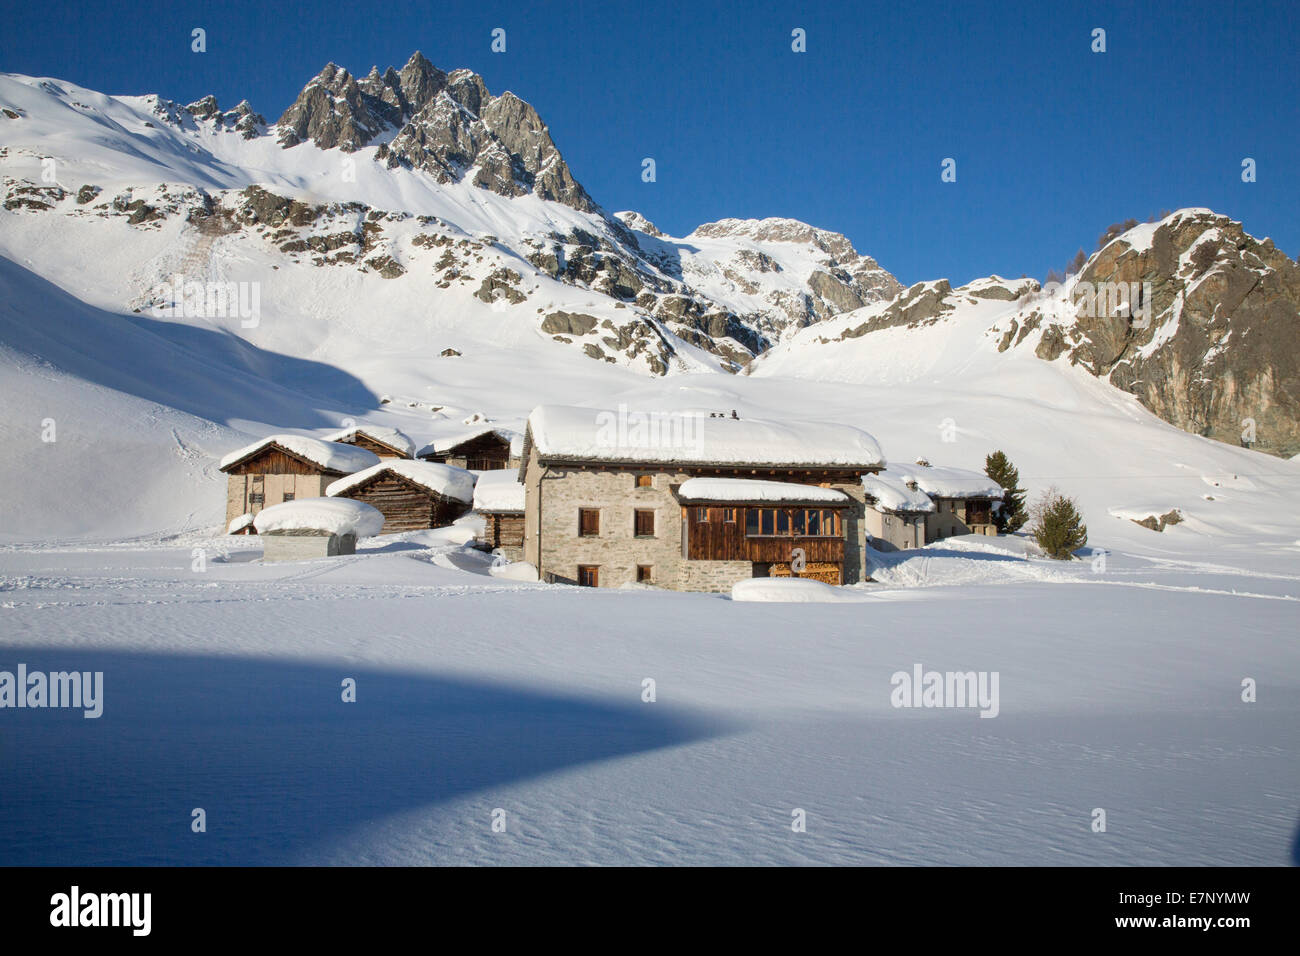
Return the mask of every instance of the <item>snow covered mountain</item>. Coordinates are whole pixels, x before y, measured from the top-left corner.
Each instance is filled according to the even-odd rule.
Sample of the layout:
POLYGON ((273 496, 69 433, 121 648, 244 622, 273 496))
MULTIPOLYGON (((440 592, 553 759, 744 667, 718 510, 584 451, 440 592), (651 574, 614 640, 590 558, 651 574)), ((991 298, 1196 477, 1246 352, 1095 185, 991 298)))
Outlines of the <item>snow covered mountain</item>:
POLYGON ((943 280, 903 287, 844 237, 790 219, 721 220, 674 239, 634 211, 607 214, 581 189, 534 110, 508 92, 493 97, 474 73, 439 71, 417 54, 403 67, 356 78, 334 65, 323 70, 273 125, 246 102, 224 111, 211 96, 185 107, 156 96, 108 96, 61 81, 0 74, 0 387, 6 400, 0 435, 15 450, 0 467, 6 497, 3 535, 20 540, 169 533, 219 522, 219 456, 269 431, 338 429, 351 420, 400 428, 421 443, 479 421, 517 428, 536 403, 723 409, 772 418, 823 418, 862 426, 882 439, 888 457, 978 468, 993 447, 1009 453, 1032 490, 1054 482, 1079 495, 1092 527, 1157 538, 1129 522, 1180 507, 1188 520, 1158 540, 1217 533, 1294 543, 1300 530, 1289 517, 1298 465, 1188 435, 1155 417, 1188 427, 1212 410, 1212 435, 1235 442, 1234 416, 1254 418, 1261 448, 1294 455, 1294 349, 1280 348, 1296 330, 1295 263, 1220 216, 1189 211, 1116 238, 1060 291, 991 277, 954 290, 943 280), (1137 329, 1077 315, 1079 282, 1151 282, 1152 322, 1137 329), (1229 399, 1185 400, 1200 367, 1230 371, 1229 399), (67 508, 95 486, 95 508, 67 508), (41 441, 45 421, 55 423, 58 441, 41 441))
POLYGON ((994 276, 954 290, 946 280, 918 283, 893 300, 839 315, 836 320, 804 331, 778 346, 748 370, 753 374, 811 374, 842 381, 894 380, 902 368, 917 368, 937 360, 941 344, 916 330, 978 327, 979 339, 966 343, 973 357, 995 343, 998 352, 1026 351, 1048 362, 1067 362, 1137 397, 1153 413, 1186 431, 1292 458, 1300 449, 1300 266, 1272 245, 1246 234, 1239 223, 1205 209, 1185 209, 1120 233, 1103 246, 1065 283, 1043 288, 1035 280, 1006 281, 994 276), (845 349, 852 340, 862 340, 858 349, 845 349))
MULTIPOLYGON (((738 370, 788 330, 896 293, 900 285, 872 260, 858 255, 844 237, 785 220, 711 224, 686 241, 634 231, 596 205, 573 177, 536 111, 509 91, 492 97, 479 76, 463 69, 443 74, 417 52, 401 70, 373 71, 361 80, 330 63, 272 126, 245 101, 225 112, 211 96, 185 107, 157 96, 110 97, 57 80, 0 76, 0 162, 6 212, 123 220, 138 234, 162 230, 175 256, 152 259, 135 272, 133 294, 115 306, 148 307, 150 290, 174 274, 206 280, 261 281, 245 264, 257 259, 276 269, 300 265, 383 278, 398 288, 386 294, 407 313, 454 312, 466 328, 504 325, 539 333, 587 358, 664 374, 701 368, 738 370)), ((336 299, 341 310, 357 311, 365 300, 336 299)))

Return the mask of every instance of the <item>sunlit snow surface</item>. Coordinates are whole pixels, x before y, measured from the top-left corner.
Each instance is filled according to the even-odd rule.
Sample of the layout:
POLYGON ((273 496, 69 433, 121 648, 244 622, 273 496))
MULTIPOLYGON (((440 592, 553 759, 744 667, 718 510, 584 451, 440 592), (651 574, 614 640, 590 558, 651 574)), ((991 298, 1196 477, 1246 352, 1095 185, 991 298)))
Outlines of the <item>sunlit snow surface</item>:
POLYGON ((263 567, 257 539, 216 538, 97 549, 0 551, 0 666, 104 671, 104 714, 95 721, 67 711, 0 710, 0 863, 616 863, 1283 864, 1292 860, 1300 788, 1296 562, 1278 574, 1112 553, 1101 571, 1090 560, 1065 565, 979 542, 949 542, 890 560, 889 584, 854 587, 862 602, 829 604, 734 603, 726 596, 520 584, 487 575, 490 557, 458 549, 455 531, 387 537, 352 557, 263 567), (1000 715, 982 720, 974 709, 894 709, 889 678, 918 664, 939 671, 998 671, 1000 715), (1258 702, 1241 702, 1241 679, 1257 679, 1258 702), (190 832, 195 807, 207 811, 207 833, 190 832), (1094 808, 1107 811, 1107 832, 1091 832, 1094 808), (793 810, 807 811, 807 833, 792 832, 793 810), (342 702, 343 679, 356 679, 356 703, 342 702), (492 831, 493 811, 505 810, 505 832, 492 831), (655 701, 642 700, 645 679, 654 679, 655 701))

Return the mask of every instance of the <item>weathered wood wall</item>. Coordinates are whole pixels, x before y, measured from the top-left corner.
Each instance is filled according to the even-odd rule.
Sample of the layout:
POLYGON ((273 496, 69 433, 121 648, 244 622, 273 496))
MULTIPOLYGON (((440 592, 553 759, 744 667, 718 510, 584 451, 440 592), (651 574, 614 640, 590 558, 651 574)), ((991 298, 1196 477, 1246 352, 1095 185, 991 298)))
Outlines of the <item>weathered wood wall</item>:
POLYGON ((485 525, 484 540, 490 548, 505 547, 517 547, 522 548, 524 532, 524 514, 484 513, 485 525))
POLYGON ((386 517, 381 534, 387 534, 446 526, 469 510, 467 504, 438 495, 391 474, 376 477, 363 486, 351 489, 339 496, 361 501, 377 508, 386 517))

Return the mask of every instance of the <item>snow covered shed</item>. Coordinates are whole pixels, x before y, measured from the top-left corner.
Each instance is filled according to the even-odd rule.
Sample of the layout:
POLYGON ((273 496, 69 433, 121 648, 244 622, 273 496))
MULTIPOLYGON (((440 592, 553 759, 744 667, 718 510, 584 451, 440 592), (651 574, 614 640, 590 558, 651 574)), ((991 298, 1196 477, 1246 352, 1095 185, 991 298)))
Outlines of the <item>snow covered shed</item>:
POLYGON ((357 539, 379 534, 384 524, 384 516, 370 505, 346 499, 324 498, 310 498, 285 502, 262 509, 254 519, 254 526, 263 544, 265 562, 291 561, 354 554, 357 539))
POLYGON ((425 460, 447 464, 471 470, 482 471, 519 468, 521 437, 510 429, 485 426, 439 438, 424 446, 416 453, 416 457, 425 460))
POLYGON ((935 510, 926 514, 926 543, 957 535, 974 534, 995 536, 997 532, 993 519, 993 510, 1002 499, 1003 489, 985 474, 960 468, 918 464, 907 466, 890 466, 888 474, 906 482, 911 481, 932 500, 935 510))
POLYGON ((522 561, 525 505, 525 491, 516 470, 492 470, 478 476, 474 489, 473 511, 484 518, 484 530, 480 540, 489 550, 498 551, 511 561, 522 561))
POLYGON ((330 483, 345 475, 377 464, 380 460, 374 453, 358 447, 289 434, 274 434, 227 454, 220 462, 220 470, 228 475, 226 520, 228 524, 244 514, 257 514, 265 508, 282 502, 322 496, 330 483))
POLYGON ((877 551, 891 551, 918 548, 926 543, 926 517, 936 511, 936 503, 910 478, 899 478, 887 469, 881 473, 864 476, 862 482, 867 494, 867 509, 865 515, 867 542, 877 551))
POLYGON ((347 428, 327 435, 324 440, 351 445, 370 451, 382 459, 410 459, 414 457, 415 443, 404 433, 397 429, 368 425, 347 428))
POLYGON ((537 567, 543 580, 608 588, 639 581, 679 590, 726 591, 738 580, 755 576, 806 574, 837 583, 853 583, 866 577, 862 522, 866 495, 860 479, 885 467, 876 439, 861 429, 839 424, 761 420, 708 411, 645 412, 541 405, 530 414, 524 440, 521 476, 525 491, 524 560, 537 567))
POLYGON ((335 481, 325 489, 328 496, 365 502, 382 512, 385 521, 383 534, 443 527, 468 511, 474 494, 475 475, 467 470, 447 465, 417 460, 391 459, 335 481))

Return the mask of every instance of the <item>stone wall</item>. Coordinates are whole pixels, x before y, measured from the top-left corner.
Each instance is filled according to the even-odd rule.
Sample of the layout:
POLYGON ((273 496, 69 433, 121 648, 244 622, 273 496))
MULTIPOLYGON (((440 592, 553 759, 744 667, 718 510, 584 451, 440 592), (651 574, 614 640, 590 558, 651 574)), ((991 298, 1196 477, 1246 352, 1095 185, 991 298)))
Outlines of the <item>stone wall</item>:
POLYGON ((307 560, 355 553, 355 536, 351 534, 343 535, 309 534, 289 534, 273 533, 258 536, 263 545, 263 560, 267 563, 307 560))
POLYGON ((863 525, 865 532, 871 540, 874 548, 879 551, 904 550, 918 548, 926 543, 925 516, 909 516, 880 512, 870 507, 865 510, 863 525))
POLYGON ((736 582, 753 577, 753 563, 746 561, 693 560, 681 562, 677 579, 675 584, 663 583, 666 586, 685 591, 702 591, 728 593, 736 582))
POLYGON ((537 564, 544 578, 562 583, 577 583, 578 565, 597 565, 601 587, 616 587, 636 581, 637 565, 651 566, 653 583, 675 588, 683 558, 681 554, 681 510, 669 487, 687 479, 685 473, 652 473, 652 487, 636 487, 633 471, 548 469, 547 477, 532 477, 538 469, 530 468, 530 481, 526 484, 525 559, 537 564), (600 511, 599 535, 584 537, 578 535, 579 510, 588 508, 600 511), (634 533, 634 511, 643 509, 655 512, 654 536, 638 537, 634 533), (540 516, 534 501, 541 487, 540 516), (539 531, 542 551, 538 554, 537 541, 539 531))
POLYGON ((286 492, 292 493, 297 500, 324 496, 326 487, 338 477, 316 474, 272 473, 263 475, 245 474, 228 474, 226 519, 227 523, 246 513, 257 513, 264 508, 284 502, 286 492), (263 500, 262 504, 254 504, 248 500, 254 484, 254 478, 262 478, 263 500))

